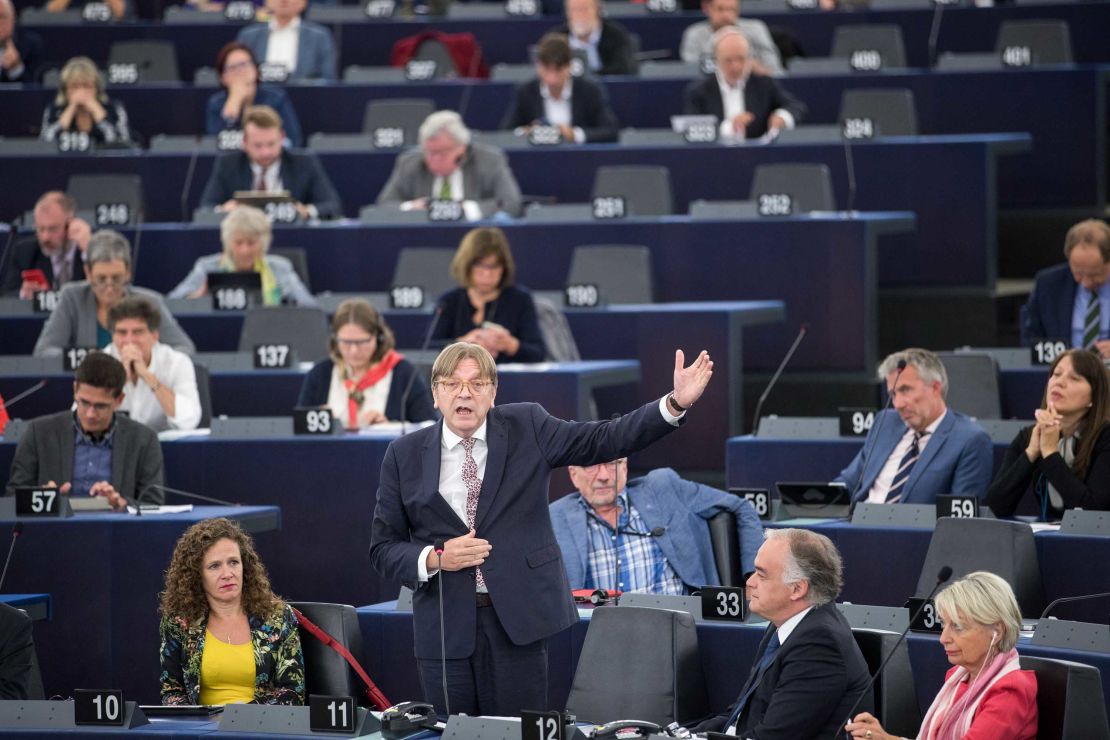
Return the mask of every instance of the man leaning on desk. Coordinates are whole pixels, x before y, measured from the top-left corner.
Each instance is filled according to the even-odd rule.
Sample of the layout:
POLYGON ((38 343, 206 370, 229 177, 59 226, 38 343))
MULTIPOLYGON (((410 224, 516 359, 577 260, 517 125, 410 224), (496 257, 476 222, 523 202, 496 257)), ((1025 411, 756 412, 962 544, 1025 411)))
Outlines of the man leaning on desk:
POLYGON ((13 460, 6 494, 13 495, 16 487, 58 487, 63 495, 104 497, 114 510, 120 511, 137 502, 163 504, 163 456, 157 436, 150 428, 116 412, 124 400, 123 389, 128 375, 119 360, 101 352, 90 352, 77 369, 74 384, 75 409, 41 417, 31 422, 22 433, 13 460))
POLYGON ((939 494, 982 497, 990 482, 992 471, 992 443, 986 432, 969 418, 946 407, 948 380, 944 365, 934 353, 924 349, 910 348, 887 356, 879 366, 879 377, 885 380, 893 408, 878 413, 860 452, 835 480, 849 486, 853 502, 933 504, 939 494))

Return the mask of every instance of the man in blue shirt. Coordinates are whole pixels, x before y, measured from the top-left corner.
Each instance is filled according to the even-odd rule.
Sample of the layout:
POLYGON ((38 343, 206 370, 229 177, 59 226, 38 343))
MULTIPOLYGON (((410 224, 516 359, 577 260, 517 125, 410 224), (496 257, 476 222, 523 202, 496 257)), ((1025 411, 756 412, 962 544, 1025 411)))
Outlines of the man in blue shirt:
POLYGON ((703 586, 720 584, 706 520, 725 510, 735 515, 743 574, 753 570, 755 554, 763 540, 762 528, 754 508, 743 498, 680 478, 669 468, 658 469, 641 478, 628 480, 627 459, 587 467, 569 466, 568 471, 577 491, 550 504, 551 518, 571 587, 680 595, 703 586))
POLYGON ((90 352, 78 367, 74 384, 75 409, 34 419, 22 433, 13 459, 7 494, 12 495, 16 486, 57 486, 62 495, 105 497, 115 511, 140 501, 159 504, 163 502, 163 456, 157 436, 151 429, 116 412, 122 402, 126 372, 119 360, 100 352, 90 352))

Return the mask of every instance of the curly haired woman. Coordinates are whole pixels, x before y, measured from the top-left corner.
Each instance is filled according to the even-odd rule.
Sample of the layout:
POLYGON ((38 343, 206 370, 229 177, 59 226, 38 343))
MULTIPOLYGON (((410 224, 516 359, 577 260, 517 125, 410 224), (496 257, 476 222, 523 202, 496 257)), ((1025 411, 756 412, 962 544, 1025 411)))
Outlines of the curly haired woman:
POLYGON ((305 698, 304 663, 297 623, 292 608, 272 592, 266 571, 255 550, 251 538, 236 523, 223 517, 200 522, 187 529, 176 544, 161 596, 161 699, 163 704, 226 704, 230 703, 303 704, 305 698))

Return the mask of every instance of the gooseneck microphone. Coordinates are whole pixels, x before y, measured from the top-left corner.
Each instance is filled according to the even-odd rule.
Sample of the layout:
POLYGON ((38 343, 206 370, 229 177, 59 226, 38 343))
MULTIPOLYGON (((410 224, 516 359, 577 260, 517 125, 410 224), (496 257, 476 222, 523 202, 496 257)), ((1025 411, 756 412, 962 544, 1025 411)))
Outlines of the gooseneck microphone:
MULTIPOLYGON (((419 350, 420 354, 426 352, 435 330, 444 311, 444 306, 442 301, 438 301, 434 309, 433 316, 419 350)), ((407 401, 413 385, 418 373, 414 371, 406 384, 400 400, 400 412, 401 432, 403 436, 405 429, 407 405, 407 401)))
MULTIPOLYGON (((244 504, 238 502, 234 502, 222 499, 207 496, 158 484, 150 484, 142 491, 152 490, 156 490, 181 496, 185 498, 210 503, 226 506, 240 506, 244 504)), ((137 510, 141 511, 141 507, 137 507, 137 510)))
POLYGON ((10 564, 16 542, 21 535, 24 527, 23 522, 16 522, 12 528, 12 534, 11 541, 2 572, 0 572, 0 589, 1 591, 10 564))
POLYGON ((1099 598, 1110 597, 1110 592, 1099 593, 1076 596, 1059 598, 1051 602, 1040 615, 1039 620, 1043 620, 1047 618, 1051 611, 1058 605, 1063 604, 1099 598))
MULTIPOLYGON (((875 437, 875 444, 878 443, 879 435, 885 414, 883 413, 891 407, 893 403, 894 396, 897 392, 897 385, 901 375, 907 366, 907 361, 904 358, 897 363, 897 370, 893 384, 893 392, 888 394, 888 398, 886 402, 876 418, 879 420, 874 425, 875 437)), ((849 494, 853 502, 855 500, 857 489, 861 486, 866 470, 869 450, 867 447, 865 438, 864 448, 861 461, 861 466, 859 474, 853 487, 849 489, 849 494)), ((872 444, 872 449, 876 445, 872 444)))
POLYGON ((36 393, 40 390, 48 383, 48 379, 41 379, 39 382, 21 392, 9 400, 0 400, 0 408, 9 409, 23 399, 36 393))
POLYGON ((446 714, 450 717, 450 710, 446 675, 445 636, 443 600, 443 587, 444 573, 442 567, 442 556, 445 549, 445 542, 441 540, 436 540, 433 545, 433 549, 437 556, 438 578, 438 593, 439 623, 441 655, 441 678, 446 714))
POLYGON ((763 405, 788 363, 792 358, 802 340, 808 331, 808 324, 803 323, 800 328, 797 336, 772 377, 766 388, 758 400, 753 420, 752 431, 752 437, 758 436, 758 428, 761 410, 763 405))
MULTIPOLYGON (((930 602, 940 587, 950 579, 953 573, 953 569, 946 565, 939 570, 936 582, 929 594, 922 602, 911 617, 907 626, 900 634, 899 638, 890 651, 882 661, 865 688, 847 714, 846 724, 851 722, 864 697, 869 695, 875 683, 890 660, 904 641, 911 627, 920 615, 926 604, 930 602)), ((834 740, 839 737, 842 731, 838 729, 834 736, 834 740)), ((850 737, 845 733, 845 737, 850 737)))

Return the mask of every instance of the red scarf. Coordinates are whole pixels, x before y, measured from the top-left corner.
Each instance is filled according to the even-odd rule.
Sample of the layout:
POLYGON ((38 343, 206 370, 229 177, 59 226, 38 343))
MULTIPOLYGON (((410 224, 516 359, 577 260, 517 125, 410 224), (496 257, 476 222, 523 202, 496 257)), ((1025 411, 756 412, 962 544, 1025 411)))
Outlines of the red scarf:
POLYGON ((353 430, 358 428, 358 411, 364 399, 362 391, 374 385, 387 375, 405 357, 394 350, 390 350, 377 365, 370 368, 357 383, 349 379, 344 379, 343 383, 348 393, 348 411, 349 415, 348 428, 353 430))

